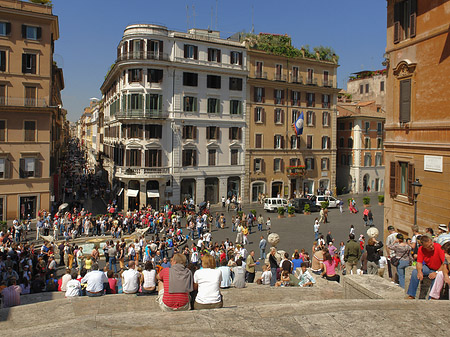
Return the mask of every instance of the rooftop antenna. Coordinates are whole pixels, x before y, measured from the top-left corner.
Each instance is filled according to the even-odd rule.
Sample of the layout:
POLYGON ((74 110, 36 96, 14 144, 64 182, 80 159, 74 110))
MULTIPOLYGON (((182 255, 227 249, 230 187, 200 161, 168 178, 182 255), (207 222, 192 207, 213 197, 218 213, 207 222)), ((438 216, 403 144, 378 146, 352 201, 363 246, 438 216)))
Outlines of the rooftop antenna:
POLYGON ((189 7, 190 6, 186 5, 186 11, 187 27, 187 31, 189 31, 189 7))
POLYGON ((192 5, 193 15, 192 13, 193 19, 193 26, 194 30, 196 28, 195 21, 195 15, 196 17, 195 12, 195 5, 192 5))
POLYGON ((251 33, 254 34, 254 7, 252 3, 252 26, 251 33))
POLYGON ((217 32, 218 28, 218 0, 216 0, 216 10, 215 25, 215 29, 217 32))
POLYGON ((211 6, 211 23, 210 28, 207 29, 212 31, 214 26, 213 25, 213 6, 211 6))

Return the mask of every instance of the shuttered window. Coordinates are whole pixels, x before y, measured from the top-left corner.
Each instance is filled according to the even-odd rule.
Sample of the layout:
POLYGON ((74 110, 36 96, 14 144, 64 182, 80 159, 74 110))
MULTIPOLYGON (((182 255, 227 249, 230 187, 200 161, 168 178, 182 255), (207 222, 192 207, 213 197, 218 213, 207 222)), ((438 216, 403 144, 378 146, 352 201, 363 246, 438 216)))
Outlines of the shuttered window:
POLYGON ((400 123, 405 123, 410 122, 411 116, 410 117, 411 103, 411 79, 408 79, 400 81, 400 91, 399 114, 399 119, 400 123))
POLYGON ((262 134, 256 134, 255 137, 255 148, 262 148, 262 134))
POLYGON ((395 162, 390 162, 390 181, 389 192, 392 198, 398 195, 402 195, 407 197, 409 202, 412 202, 414 197, 413 193, 414 189, 412 184, 415 178, 415 171, 414 164, 406 162, 399 161, 395 162))
POLYGON ((22 54, 22 73, 25 73, 36 74, 36 54, 28 54, 24 53, 26 54, 22 54))
POLYGON ((405 0, 394 3, 394 23, 393 27, 394 31, 393 42, 396 43, 408 38, 412 38, 416 36, 417 12, 417 0, 405 0))
POLYGON ((150 150, 146 150, 145 153, 145 166, 148 167, 161 167, 162 159, 162 150, 152 149, 150 150))
POLYGON ((36 122, 34 121, 25 121, 24 124, 25 137, 25 141, 35 141, 36 139, 36 122))
POLYGON ((208 166, 215 166, 216 164, 216 151, 215 149, 211 149, 209 150, 208 151, 208 166))

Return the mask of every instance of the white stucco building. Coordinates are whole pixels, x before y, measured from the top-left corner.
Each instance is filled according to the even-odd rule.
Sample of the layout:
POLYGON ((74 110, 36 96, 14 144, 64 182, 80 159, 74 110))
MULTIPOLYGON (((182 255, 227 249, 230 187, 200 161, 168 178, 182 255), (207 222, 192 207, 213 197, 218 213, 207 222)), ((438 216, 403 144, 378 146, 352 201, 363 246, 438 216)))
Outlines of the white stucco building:
POLYGON ((220 38, 219 32, 193 29, 186 33, 173 31, 158 25, 139 24, 128 26, 117 48, 117 60, 107 75, 101 88, 104 104, 104 152, 106 156, 104 164, 121 208, 127 209, 149 204, 158 208, 166 202, 179 204, 187 197, 193 197, 196 203, 208 200, 212 203, 218 203, 222 196, 234 194, 243 196, 246 95, 246 49, 241 43, 220 38))

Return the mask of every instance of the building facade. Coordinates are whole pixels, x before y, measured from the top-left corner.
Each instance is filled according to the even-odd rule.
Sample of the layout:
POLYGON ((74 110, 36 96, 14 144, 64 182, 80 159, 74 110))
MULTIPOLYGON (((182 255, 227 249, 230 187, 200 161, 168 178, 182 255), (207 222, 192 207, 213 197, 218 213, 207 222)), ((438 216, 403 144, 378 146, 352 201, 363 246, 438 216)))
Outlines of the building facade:
POLYGON ((250 47, 247 52, 249 73, 248 82, 248 113, 247 162, 246 168, 250 202, 257 202, 263 195, 275 197, 280 196, 289 198, 303 194, 321 193, 328 189, 335 194, 336 166, 336 127, 336 103, 338 90, 336 86, 337 62, 303 58, 292 58, 273 54, 250 47), (297 136, 293 126, 302 111, 304 115, 304 123, 303 134, 297 136))
POLYGON ((383 147, 385 115, 374 101, 361 103, 337 103, 338 114, 337 121, 337 188, 340 193, 353 193, 376 192, 384 191, 385 170, 383 160, 384 145, 383 147))
POLYGON ((386 173, 385 226, 394 225, 399 232, 412 235, 411 227, 414 223, 414 203, 417 202, 417 223, 423 231, 426 227, 436 228, 441 223, 447 224, 450 219, 450 110, 449 86, 446 79, 450 72, 450 46, 448 34, 448 25, 450 21, 450 1, 407 0, 401 1, 388 0, 387 5, 387 42, 385 58, 388 65, 386 103, 386 123, 385 160, 387 167, 386 173), (422 186, 421 190, 415 189, 413 183, 418 179, 422 186))
POLYGON ((382 110, 385 110, 386 84, 386 68, 381 70, 371 71, 363 71, 355 73, 354 72, 354 76, 350 76, 350 78, 347 84, 347 93, 351 94, 353 102, 362 102, 373 101, 380 106, 382 110))
POLYGON ((246 49, 242 43, 220 38, 220 32, 192 29, 186 33, 171 31, 160 25, 132 25, 127 27, 117 49, 117 59, 101 88, 103 96, 104 133, 103 150, 105 154, 104 166, 107 170, 119 203, 124 209, 133 209, 144 204, 159 207, 167 202, 179 204, 186 198, 193 198, 196 203, 207 201, 217 203, 224 197, 234 195, 243 197, 246 96, 246 49))
POLYGON ((52 7, 22 1, 0 0, 0 220, 31 217, 35 218, 39 209, 50 209, 52 201, 59 199, 59 161, 64 146, 65 110, 61 109, 62 104, 60 92, 64 87, 64 81, 62 71, 53 60, 54 42, 59 38, 58 17, 52 14, 52 7))

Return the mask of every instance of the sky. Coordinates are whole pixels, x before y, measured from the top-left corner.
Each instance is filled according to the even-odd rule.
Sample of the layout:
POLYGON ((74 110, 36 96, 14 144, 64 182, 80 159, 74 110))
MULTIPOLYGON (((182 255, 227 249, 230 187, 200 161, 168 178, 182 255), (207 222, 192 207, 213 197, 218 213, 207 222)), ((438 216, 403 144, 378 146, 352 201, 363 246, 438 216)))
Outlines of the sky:
POLYGON ((239 31, 251 32, 253 20, 255 34, 260 32, 291 35, 294 46, 299 48, 303 45, 309 45, 311 49, 320 45, 333 48, 339 57, 338 84, 340 88, 346 88, 346 82, 350 74, 357 71, 382 69, 383 56, 386 44, 386 0, 289 0, 279 1, 257 0, 117 0, 53 0, 53 14, 59 16, 60 38, 55 43, 55 52, 54 59, 64 71, 65 88, 62 92, 63 104, 68 113, 68 120, 77 121, 92 97, 101 98, 100 87, 108 70, 115 60, 117 46, 127 25, 139 23, 160 24, 171 30, 187 31, 189 17, 189 28, 211 28, 219 30, 223 39, 239 31))

